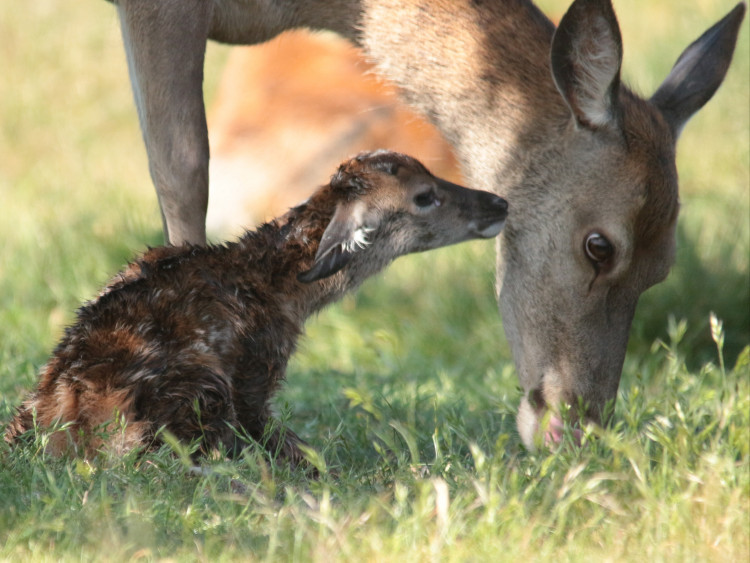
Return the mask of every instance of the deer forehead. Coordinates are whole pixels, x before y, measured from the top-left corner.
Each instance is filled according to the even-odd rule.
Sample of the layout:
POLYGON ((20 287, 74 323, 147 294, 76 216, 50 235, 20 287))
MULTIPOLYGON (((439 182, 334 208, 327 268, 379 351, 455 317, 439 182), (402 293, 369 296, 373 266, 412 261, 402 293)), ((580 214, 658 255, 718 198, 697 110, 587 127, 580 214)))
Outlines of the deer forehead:
POLYGON ((634 99, 631 104, 625 104, 622 119, 622 130, 613 135, 595 134, 588 137, 584 134, 571 150, 584 164, 575 176, 570 196, 577 210, 586 210, 589 219, 595 217, 602 221, 623 223, 623 229, 630 229, 635 237, 642 235, 647 238, 657 236, 674 216, 678 201, 674 148, 674 140, 660 114, 643 101, 634 99))
POLYGON ((422 172, 407 171, 399 172, 396 176, 382 172, 375 173, 370 181, 371 189, 361 197, 367 207, 373 209, 400 209, 417 193, 429 187, 437 187, 434 178, 422 172))
POLYGON ((624 124, 629 159, 628 164, 633 176, 638 178, 642 201, 634 219, 635 245, 643 249, 654 247, 659 248, 673 243, 672 233, 679 209, 678 184, 675 162, 674 139, 661 115, 647 103, 640 101, 625 115, 624 124))
POLYGON ((675 227, 679 206, 673 141, 661 124, 646 113, 635 114, 636 121, 625 119, 625 144, 619 152, 603 157, 597 178, 599 184, 592 193, 583 188, 576 192, 577 200, 573 205, 577 208, 578 226, 573 235, 573 244, 580 245, 589 232, 596 230, 607 237, 615 246, 617 259, 609 277, 613 279, 627 277, 641 291, 666 277, 674 259, 675 227))

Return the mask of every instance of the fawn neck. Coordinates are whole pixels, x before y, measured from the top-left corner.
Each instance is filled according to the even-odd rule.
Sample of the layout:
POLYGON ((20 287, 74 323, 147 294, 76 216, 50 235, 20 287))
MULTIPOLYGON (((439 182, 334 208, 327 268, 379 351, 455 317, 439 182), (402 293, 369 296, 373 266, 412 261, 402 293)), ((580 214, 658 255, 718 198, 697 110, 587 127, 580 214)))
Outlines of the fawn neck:
MULTIPOLYGON (((278 302, 283 304, 284 309, 300 322, 340 298, 357 285, 345 272, 340 272, 328 278, 307 284, 297 281, 297 273, 308 270, 312 265, 323 233, 331 218, 333 211, 317 205, 313 197, 310 201, 290 210, 284 215, 244 235, 236 245, 230 245, 228 251, 234 255, 232 262, 239 265, 235 273, 240 280, 257 280, 263 291, 275 295, 278 302)), ((255 295, 258 288, 252 288, 248 295, 255 295)))

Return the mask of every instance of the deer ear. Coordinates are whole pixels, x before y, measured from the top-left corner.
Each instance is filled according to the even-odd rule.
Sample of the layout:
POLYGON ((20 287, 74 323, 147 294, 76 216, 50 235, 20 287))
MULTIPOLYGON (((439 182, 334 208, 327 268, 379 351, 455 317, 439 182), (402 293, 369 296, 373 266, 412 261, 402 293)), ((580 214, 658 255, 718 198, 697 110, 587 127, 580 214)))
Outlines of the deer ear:
POLYGON ((610 0, 576 0, 563 17, 554 35, 551 48, 551 67, 556 86, 579 124, 588 128, 598 128, 617 121, 617 108, 622 56, 622 42, 618 23, 610 0))
POLYGON ((367 236, 373 229, 365 224, 365 206, 360 200, 352 203, 339 204, 329 224, 323 234, 312 268, 298 274, 297 279, 302 282, 309 283, 331 276, 348 264, 353 256, 369 244, 367 236))
POLYGON ((667 78, 651 98, 652 102, 660 109, 676 138, 689 118, 703 106, 714 94, 726 75, 735 47, 739 29, 745 13, 745 3, 740 3, 721 20, 709 29, 681 54, 667 78))

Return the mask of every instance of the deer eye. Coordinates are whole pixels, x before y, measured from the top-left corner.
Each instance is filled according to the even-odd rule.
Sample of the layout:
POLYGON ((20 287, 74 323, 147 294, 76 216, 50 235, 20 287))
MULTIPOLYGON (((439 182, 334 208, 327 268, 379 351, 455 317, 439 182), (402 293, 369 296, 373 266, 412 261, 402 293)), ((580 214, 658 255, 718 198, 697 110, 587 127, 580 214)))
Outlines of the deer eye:
POLYGON ((588 234, 584 242, 584 249, 587 256, 594 265, 597 272, 609 262, 614 254, 615 248, 608 239, 603 235, 597 232, 593 232, 588 234))
POLYGON ((437 196, 433 190, 428 190, 430 191, 423 192, 416 195, 413 200, 417 207, 424 208, 434 205, 438 203, 437 196))

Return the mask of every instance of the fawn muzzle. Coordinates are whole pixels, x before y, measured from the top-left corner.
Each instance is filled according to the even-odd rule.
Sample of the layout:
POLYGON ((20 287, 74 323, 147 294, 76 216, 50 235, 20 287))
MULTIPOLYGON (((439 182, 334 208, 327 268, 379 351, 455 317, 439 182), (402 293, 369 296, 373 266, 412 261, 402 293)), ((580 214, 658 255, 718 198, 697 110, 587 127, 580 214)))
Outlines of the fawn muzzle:
POLYGON ((475 219, 470 225, 477 236, 481 238, 493 238, 499 234, 503 228, 508 214, 508 204, 506 200, 490 192, 477 192, 475 205, 477 209, 475 213, 475 219))
POLYGON ((441 179, 437 179, 439 190, 453 195, 460 209, 460 214, 468 220, 469 231, 473 238, 494 238, 503 230, 508 213, 508 203, 505 199, 490 192, 466 188, 441 179))

